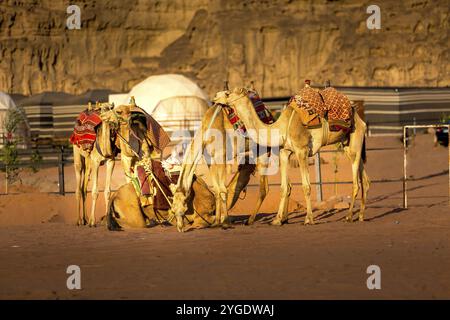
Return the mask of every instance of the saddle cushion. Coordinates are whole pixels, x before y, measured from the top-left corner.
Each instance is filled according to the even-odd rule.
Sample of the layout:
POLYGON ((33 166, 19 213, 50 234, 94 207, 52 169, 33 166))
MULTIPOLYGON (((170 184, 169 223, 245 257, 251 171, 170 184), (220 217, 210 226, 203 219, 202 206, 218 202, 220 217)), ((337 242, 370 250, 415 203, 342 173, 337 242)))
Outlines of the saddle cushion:
POLYGON ((334 88, 329 87, 319 91, 324 100, 327 112, 327 116, 329 121, 340 121, 349 122, 352 116, 352 105, 348 97, 343 94, 339 92, 334 88))
POLYGON ((72 134, 70 137, 70 142, 80 147, 84 150, 91 151, 93 148, 96 138, 96 132, 95 128, 102 122, 98 112, 94 111, 89 111, 86 109, 80 113, 76 120, 75 126, 72 134))

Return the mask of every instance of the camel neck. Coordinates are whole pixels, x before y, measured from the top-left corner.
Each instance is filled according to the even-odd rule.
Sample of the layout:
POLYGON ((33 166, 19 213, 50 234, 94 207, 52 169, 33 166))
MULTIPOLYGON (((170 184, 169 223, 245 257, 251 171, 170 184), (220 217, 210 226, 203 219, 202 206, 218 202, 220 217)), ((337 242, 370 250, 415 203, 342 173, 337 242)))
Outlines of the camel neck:
POLYGON ((249 136, 252 140, 256 141, 262 145, 271 146, 276 146, 280 145, 282 139, 286 134, 288 128, 292 110, 290 107, 283 110, 278 120, 271 124, 266 124, 261 121, 250 99, 244 96, 240 99, 235 100, 233 106, 238 116, 243 122, 247 129, 249 136), (259 137, 263 131, 266 131, 265 137, 279 137, 277 140, 276 138, 268 139, 271 141, 260 141, 259 137))
POLYGON ((97 133, 97 137, 96 138, 98 142, 98 146, 100 150, 102 156, 106 158, 112 157, 113 155, 111 142, 110 129, 109 125, 105 122, 102 122, 99 129, 97 133))

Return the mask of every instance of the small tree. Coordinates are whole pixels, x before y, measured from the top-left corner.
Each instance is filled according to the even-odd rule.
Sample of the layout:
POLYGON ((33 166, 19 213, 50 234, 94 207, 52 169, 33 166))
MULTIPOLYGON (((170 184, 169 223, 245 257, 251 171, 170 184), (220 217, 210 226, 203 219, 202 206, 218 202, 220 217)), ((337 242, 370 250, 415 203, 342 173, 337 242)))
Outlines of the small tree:
POLYGON ((6 116, 2 125, 4 129, 5 134, 4 141, 4 145, 1 151, 0 156, 0 160, 4 163, 7 176, 7 183, 13 183, 18 180, 19 176, 18 157, 18 153, 17 146, 20 141, 20 137, 16 135, 17 131, 21 124, 25 121, 23 115, 19 110, 11 108, 7 110, 6 116))

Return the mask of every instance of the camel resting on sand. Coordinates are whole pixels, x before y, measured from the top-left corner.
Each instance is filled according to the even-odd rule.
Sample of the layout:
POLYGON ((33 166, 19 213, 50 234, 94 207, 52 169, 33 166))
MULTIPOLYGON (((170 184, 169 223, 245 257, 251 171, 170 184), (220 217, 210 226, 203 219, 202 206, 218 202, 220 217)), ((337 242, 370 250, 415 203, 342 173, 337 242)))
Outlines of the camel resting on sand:
MULTIPOLYGON (((176 224, 176 219, 170 210, 154 210, 152 205, 141 207, 139 198, 131 181, 121 186, 112 196, 108 205, 107 222, 107 226, 109 230, 114 231, 130 228, 140 228, 151 227, 158 224, 176 224)), ((185 218, 192 228, 198 228, 207 227, 214 222, 215 206, 215 197, 206 184, 201 178, 195 176, 189 196, 185 203, 186 207, 184 208, 186 212, 185 218)))

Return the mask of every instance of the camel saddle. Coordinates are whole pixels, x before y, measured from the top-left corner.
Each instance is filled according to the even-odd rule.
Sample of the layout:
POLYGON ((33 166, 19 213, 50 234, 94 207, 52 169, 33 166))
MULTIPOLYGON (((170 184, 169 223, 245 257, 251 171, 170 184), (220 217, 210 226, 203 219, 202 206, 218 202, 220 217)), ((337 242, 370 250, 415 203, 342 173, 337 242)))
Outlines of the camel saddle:
MULTIPOLYGON (((161 152, 163 151, 166 146, 170 143, 170 137, 159 123, 150 115, 141 108, 133 104, 131 108, 132 118, 135 121, 139 121, 145 126, 146 130, 146 136, 149 140, 154 148, 161 152)), ((133 126, 132 131, 136 130, 133 126)))
POLYGON ((94 144, 96 140, 96 128, 102 121, 97 110, 92 110, 86 109, 80 113, 76 120, 76 121, 72 135, 70 137, 70 142, 80 147, 85 151, 92 151, 94 144))
POLYGON ((141 204, 144 207, 149 205, 153 205, 153 209, 158 210, 167 210, 170 208, 170 204, 165 197, 169 198, 173 196, 170 189, 170 184, 177 184, 179 173, 166 174, 161 161, 150 159, 143 159, 136 165, 132 181, 141 204), (149 174, 151 170, 152 174, 149 174))
POLYGON ((352 105, 349 99, 343 94, 332 87, 328 87, 322 90, 316 90, 307 85, 298 93, 290 99, 288 105, 292 106, 299 114, 302 124, 310 128, 317 128, 321 127, 322 119, 326 119, 328 122, 330 127, 330 131, 341 131, 339 130, 349 131, 351 127, 351 121, 353 113, 352 105))

